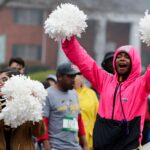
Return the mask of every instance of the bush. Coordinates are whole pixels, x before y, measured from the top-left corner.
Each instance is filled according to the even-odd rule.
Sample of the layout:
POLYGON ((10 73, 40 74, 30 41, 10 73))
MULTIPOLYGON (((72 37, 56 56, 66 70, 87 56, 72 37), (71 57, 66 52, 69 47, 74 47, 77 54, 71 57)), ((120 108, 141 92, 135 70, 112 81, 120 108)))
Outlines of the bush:
MULTIPOLYGON (((48 75, 49 74, 55 74, 55 70, 50 70, 50 67, 45 65, 35 64, 34 65, 30 64, 26 64, 25 69, 25 73, 26 75, 31 77, 31 79, 40 81, 44 81, 48 75)), ((8 64, 0 64, 0 70, 5 68, 8 67, 8 64)))
POLYGON ((31 79, 40 81, 44 81, 49 74, 55 74, 55 71, 53 70, 48 70, 44 71, 41 71, 33 73, 28 74, 31 78, 31 79))

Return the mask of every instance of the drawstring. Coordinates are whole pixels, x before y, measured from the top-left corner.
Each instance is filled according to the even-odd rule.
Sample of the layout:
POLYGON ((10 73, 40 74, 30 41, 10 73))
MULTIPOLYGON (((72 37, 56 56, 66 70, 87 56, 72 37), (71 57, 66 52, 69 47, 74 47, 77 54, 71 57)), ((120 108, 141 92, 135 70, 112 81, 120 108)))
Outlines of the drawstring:
POLYGON ((122 102, 121 98, 122 100, 121 93, 121 83, 120 85, 120 92, 119 90, 120 96, 120 100, 122 112, 123 112, 124 120, 126 120, 126 118, 123 106, 122 102))
POLYGON ((123 106, 122 102, 121 98, 122 100, 121 93, 121 84, 120 83, 118 84, 117 85, 115 89, 113 100, 113 104, 112 117, 112 121, 114 118, 114 112, 116 99, 117 92, 119 87, 120 87, 119 91, 120 97, 120 102, 123 115, 125 121, 126 119, 126 118, 123 106))
POLYGON ((148 97, 148 111, 150 115, 150 99, 148 97))
POLYGON ((115 104, 117 91, 119 87, 119 85, 118 83, 115 89, 113 100, 113 104, 112 117, 112 121, 114 118, 114 114, 115 104))
POLYGON ((123 106, 122 102, 121 91, 121 84, 120 83, 118 84, 117 85, 115 89, 113 100, 113 105, 112 116, 112 120, 114 120, 114 111, 115 107, 116 97, 118 89, 119 87, 120 101, 121 107, 124 119, 122 120, 121 121, 121 125, 125 130, 126 134, 129 134, 129 129, 128 122, 126 118, 123 106))
POLYGON ((124 118, 121 122, 122 127, 125 129, 125 132, 127 136, 129 133, 129 124, 126 118, 126 117, 123 106, 122 102, 121 91, 121 84, 120 87, 120 92, 119 90, 120 94, 120 102, 123 115, 124 118))

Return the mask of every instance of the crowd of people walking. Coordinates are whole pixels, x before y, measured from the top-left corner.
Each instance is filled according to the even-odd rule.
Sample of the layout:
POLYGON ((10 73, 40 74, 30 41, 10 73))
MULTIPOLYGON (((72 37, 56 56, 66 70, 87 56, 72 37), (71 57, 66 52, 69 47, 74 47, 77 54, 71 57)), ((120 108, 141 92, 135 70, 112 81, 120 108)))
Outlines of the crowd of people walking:
MULTIPOLYGON (((16 128, 12 128, 5 124, 3 120, 0 120, 0 149, 5 150, 30 150, 34 149, 39 150, 86 150, 128 150, 137 149, 142 144, 147 144, 150 140, 150 122, 149 101, 148 97, 149 91, 149 70, 142 76, 140 76, 141 67, 140 64, 140 58, 133 46, 125 46, 121 47, 114 52, 108 52, 104 57, 102 64, 102 68, 96 64, 96 63, 84 50, 73 36, 70 41, 67 40, 62 43, 63 50, 72 62, 63 63, 56 68, 56 76, 51 74, 46 77, 43 83, 44 88, 47 90, 48 95, 45 101, 46 102, 43 108, 43 119, 38 122, 34 123, 30 121, 16 128), (92 87, 85 86, 85 80, 85 76, 90 82, 92 87)), ((25 66, 25 62, 20 58, 12 58, 9 63, 8 67, 0 70, 0 88, 2 88, 9 78, 15 75, 19 75, 24 74, 25 66)), ((1 91, 0 93, 0 112, 6 107, 6 100, 1 91)))
MULTIPOLYGON (((96 62, 79 43, 76 36, 80 36, 87 26, 86 21, 88 17, 74 5, 69 4, 63 4, 51 13, 45 22, 44 27, 45 31, 49 36, 57 41, 61 39, 60 43, 63 51, 70 61, 58 65, 56 69, 56 74, 49 74, 41 82, 30 79, 25 73, 25 61, 21 58, 11 58, 6 68, 0 70, 0 150, 149 150, 144 148, 150 144, 150 74, 150 64, 146 71, 141 75, 142 68, 140 55, 135 47, 131 45, 125 45, 118 48, 113 52, 106 53, 100 67, 96 62), (89 81, 91 86, 85 84, 85 80, 89 81)), ((147 35, 150 33, 147 24, 149 21, 148 10, 140 23, 141 27, 141 39, 149 45, 150 40, 147 35)))

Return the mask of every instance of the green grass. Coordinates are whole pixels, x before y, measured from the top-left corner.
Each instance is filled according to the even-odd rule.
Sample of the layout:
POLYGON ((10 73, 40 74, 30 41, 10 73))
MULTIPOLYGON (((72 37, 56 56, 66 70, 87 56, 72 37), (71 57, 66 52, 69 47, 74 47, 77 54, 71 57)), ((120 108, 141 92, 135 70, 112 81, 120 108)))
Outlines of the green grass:
POLYGON ((53 70, 48 70, 44 71, 41 71, 33 73, 28 74, 31 78, 31 79, 40 81, 44 81, 49 74, 55 74, 55 71, 53 70))

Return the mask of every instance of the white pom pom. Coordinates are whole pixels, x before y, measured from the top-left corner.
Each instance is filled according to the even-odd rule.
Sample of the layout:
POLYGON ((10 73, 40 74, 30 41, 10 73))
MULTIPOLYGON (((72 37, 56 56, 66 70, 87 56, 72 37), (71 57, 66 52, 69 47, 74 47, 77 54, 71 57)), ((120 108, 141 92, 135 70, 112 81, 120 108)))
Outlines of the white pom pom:
POLYGON ((5 83, 3 88, 1 89, 6 98, 6 107, 2 109, 2 111, 0 114, 0 120, 3 119, 5 124, 10 126, 13 128, 15 128, 19 126, 27 121, 30 121, 37 122, 42 119, 42 115, 43 111, 42 108, 45 101, 46 95, 47 97, 47 92, 44 88, 42 84, 40 82, 31 80, 30 78, 23 75, 18 75, 12 77, 5 83))
POLYGON ((141 18, 139 23, 140 29, 139 29, 141 37, 141 40, 149 46, 150 46, 150 14, 148 14, 148 9, 145 13, 145 14, 144 18, 141 18))
POLYGON ((61 39, 67 38, 68 39, 73 35, 78 35, 76 36, 80 37, 82 32, 86 30, 85 29, 87 26, 86 19, 87 21, 87 15, 85 15, 83 11, 79 10, 80 9, 76 6, 68 3, 66 4, 61 4, 61 6, 58 6, 57 9, 52 12, 49 16, 45 22, 44 29, 46 34, 49 34, 49 36, 57 41, 61 39))

